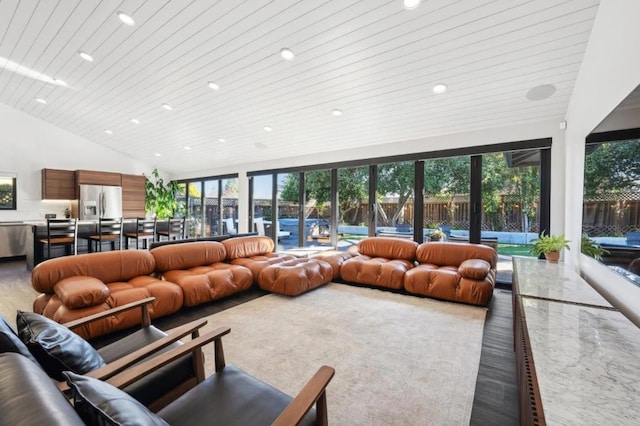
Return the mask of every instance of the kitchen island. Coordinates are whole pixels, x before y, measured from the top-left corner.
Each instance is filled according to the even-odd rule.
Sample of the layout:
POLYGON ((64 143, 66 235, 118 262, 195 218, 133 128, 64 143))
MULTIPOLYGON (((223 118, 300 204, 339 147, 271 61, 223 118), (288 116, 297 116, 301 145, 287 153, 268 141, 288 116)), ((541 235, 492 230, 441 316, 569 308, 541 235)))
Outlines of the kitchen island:
MULTIPOLYGON (((45 260, 45 251, 44 246, 39 240, 47 238, 47 225, 46 221, 26 221, 21 223, 26 227, 25 238, 25 249, 27 270, 31 270, 39 263, 45 260)), ((94 220, 80 220, 78 223, 78 229, 77 250, 78 254, 89 252, 89 243, 87 239, 90 235, 96 235, 98 228, 98 221, 94 220)), ((136 224, 136 219, 124 219, 123 233, 135 232, 136 224)), ((58 257, 66 255, 64 246, 51 246, 52 257, 58 257)), ((157 224, 158 230, 166 229, 167 225, 166 221, 159 220, 157 224)))

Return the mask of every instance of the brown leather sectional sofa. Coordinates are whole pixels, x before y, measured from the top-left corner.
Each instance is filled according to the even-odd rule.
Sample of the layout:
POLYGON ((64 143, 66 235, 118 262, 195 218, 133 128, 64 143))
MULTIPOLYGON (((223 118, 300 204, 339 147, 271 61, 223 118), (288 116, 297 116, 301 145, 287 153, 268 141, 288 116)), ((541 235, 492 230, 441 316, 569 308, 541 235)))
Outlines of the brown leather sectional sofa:
MULTIPOLYGON (((228 239, 221 242, 208 241, 166 245, 154 248, 149 251, 120 251, 97 253, 51 259, 36 266, 31 274, 33 287, 42 293, 34 302, 33 310, 59 322, 67 322, 152 296, 156 298, 149 310, 152 319, 176 312, 183 306, 194 306, 246 290, 257 283, 261 272, 266 268, 296 258, 274 253, 274 242, 265 236, 248 236, 228 239)), ((322 283, 315 282, 301 290, 296 288, 283 294, 298 294, 331 279, 405 291, 415 294, 446 300, 485 306, 491 299, 495 282, 497 256, 495 250, 487 246, 461 243, 424 243, 420 245, 412 241, 394 238, 372 237, 364 240, 347 252, 327 252, 313 257, 328 262, 322 283)), ((128 311, 93 323, 77 332, 86 339, 133 326, 140 323, 140 316, 128 311)), ((270 279, 285 282, 296 277, 283 277, 282 274, 297 275, 300 268, 291 266, 289 262, 270 279)))
MULTIPOLYGON (((52 259, 39 264, 33 269, 31 278, 34 289, 42 293, 34 300, 33 311, 61 323, 65 323, 150 297, 155 297, 155 301, 148 307, 151 319, 177 312, 183 305, 183 292, 178 285, 152 276, 156 268, 155 258, 148 251, 128 251, 128 250, 96 253, 74 256, 69 256, 52 259)), ((94 337, 140 324, 140 313, 133 311, 126 311, 107 319, 94 322, 75 331, 84 338, 94 337)))
POLYGON ((407 291, 411 293, 439 299, 483 306, 487 305, 492 298, 495 282, 497 263, 497 253, 493 248, 479 244, 439 242, 427 242, 419 245, 413 241, 386 237, 372 237, 361 241, 351 253, 352 257, 346 259, 344 253, 324 253, 315 257, 328 261, 332 260, 339 269, 338 274, 343 281, 407 291))
MULTIPOLYGON (((32 272, 32 286, 41 293, 34 302, 33 311, 61 323, 67 322, 153 296, 155 300, 149 310, 152 319, 174 313, 184 306, 193 306, 246 290, 253 285, 255 274, 268 265, 293 259, 293 256, 283 256, 273 253, 274 244, 269 238, 260 236, 248 236, 229 239, 223 243, 211 241, 193 242, 160 246, 149 251, 127 250, 87 254, 57 258, 38 264, 32 272), (247 259, 240 258, 243 253, 247 259)), ((124 312, 105 319, 97 321, 77 331, 83 338, 91 338, 140 324, 140 315, 130 312, 124 312)))

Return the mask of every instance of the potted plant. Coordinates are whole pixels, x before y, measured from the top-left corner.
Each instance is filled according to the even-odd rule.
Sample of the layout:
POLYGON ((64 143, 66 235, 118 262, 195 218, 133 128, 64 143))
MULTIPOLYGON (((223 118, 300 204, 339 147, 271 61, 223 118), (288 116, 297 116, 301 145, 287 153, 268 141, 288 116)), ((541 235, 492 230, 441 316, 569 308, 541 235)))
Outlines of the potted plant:
POLYGON ((171 218, 177 206, 177 202, 175 196, 178 191, 178 184, 172 181, 166 184, 160 176, 158 171, 155 167, 151 177, 145 175, 146 180, 145 189, 145 208, 147 215, 161 219, 171 218))
POLYGON ((564 248, 569 249, 569 241, 565 239, 564 235, 545 235, 544 230, 538 239, 532 240, 533 245, 531 249, 532 254, 539 256, 543 253, 548 262, 557 262, 560 255, 560 251, 564 248))
POLYGON ((445 235, 445 234, 442 230, 438 229, 433 231, 429 234, 429 240, 432 241, 441 241, 444 239, 445 235))
POLYGON ((599 243, 589 238, 589 236, 583 232, 581 240, 581 252, 586 255, 591 257, 597 260, 601 260, 603 254, 607 254, 610 252, 603 248, 599 243))

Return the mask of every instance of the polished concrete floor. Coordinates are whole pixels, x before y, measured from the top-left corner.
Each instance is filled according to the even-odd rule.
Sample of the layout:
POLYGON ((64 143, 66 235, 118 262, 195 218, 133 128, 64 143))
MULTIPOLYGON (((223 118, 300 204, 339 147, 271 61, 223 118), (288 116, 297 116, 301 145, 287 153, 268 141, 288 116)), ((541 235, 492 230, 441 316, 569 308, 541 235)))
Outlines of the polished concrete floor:
MULTIPOLYGON (((513 351, 512 334, 511 291, 497 288, 494 293, 494 297, 490 303, 484 330, 482 351, 470 425, 514 425, 519 424, 518 394, 516 380, 515 356, 513 351)), ((15 327, 16 310, 31 311, 33 300, 39 295, 30 285, 30 274, 27 270, 24 259, 0 261, 0 313, 15 327)), ((160 329, 169 329, 179 325, 217 312, 264 295, 263 291, 259 289, 252 290, 211 303, 192 308, 183 309, 177 313, 154 321, 160 329)), ((92 343, 96 346, 101 346, 125 334, 127 331, 96 339, 92 343)))

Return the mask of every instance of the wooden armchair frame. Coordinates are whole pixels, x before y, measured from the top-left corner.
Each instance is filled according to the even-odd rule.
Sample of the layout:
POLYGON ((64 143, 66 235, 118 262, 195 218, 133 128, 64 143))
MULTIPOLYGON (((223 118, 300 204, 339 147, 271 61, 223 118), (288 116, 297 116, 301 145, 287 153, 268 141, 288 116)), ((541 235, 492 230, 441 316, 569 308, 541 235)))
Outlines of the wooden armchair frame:
MULTIPOLYGON (((199 356, 204 345, 213 342, 214 346, 215 372, 221 371, 226 365, 222 341, 223 336, 230 333, 230 327, 220 327, 179 347, 166 352, 126 370, 119 374, 112 377, 107 381, 114 386, 122 388, 127 386, 159 368, 188 353, 193 353, 199 356)), ((327 415, 326 388, 335 373, 334 368, 327 366, 321 366, 298 394, 280 414, 272 425, 285 426, 298 424, 314 405, 316 405, 316 425, 328 425, 327 415)))
MULTIPOLYGON (((99 368, 84 375, 102 380, 106 380, 122 372, 136 364, 171 345, 187 335, 191 335, 192 342, 199 336, 199 330, 207 323, 207 319, 199 319, 167 331, 167 336, 99 368)), ((141 328, 152 326, 148 307, 156 298, 150 297, 76 320, 62 324, 71 330, 112 315, 137 308, 141 309, 141 328)), ((155 410, 159 409, 178 397, 204 379, 204 358, 202 352, 192 351, 194 377, 169 393, 148 408, 155 410)), ((58 382, 58 388, 65 393, 69 392, 69 386, 64 382, 58 382)), ((171 360, 181 358, 177 356, 171 360)))

